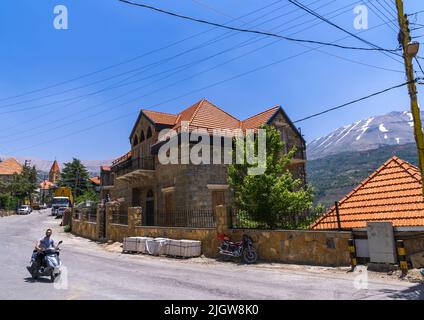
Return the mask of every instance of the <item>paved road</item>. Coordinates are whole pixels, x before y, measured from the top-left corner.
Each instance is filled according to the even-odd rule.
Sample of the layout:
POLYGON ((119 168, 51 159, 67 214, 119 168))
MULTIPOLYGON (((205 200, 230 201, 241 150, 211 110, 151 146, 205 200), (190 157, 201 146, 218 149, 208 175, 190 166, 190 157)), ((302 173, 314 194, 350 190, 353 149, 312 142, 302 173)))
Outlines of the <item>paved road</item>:
POLYGON ((355 274, 325 272, 319 273, 288 270, 283 267, 274 268, 240 265, 232 263, 192 263, 185 261, 164 258, 128 255, 108 251, 93 242, 64 233, 58 226, 58 221, 49 215, 49 211, 45 210, 25 216, 15 216, 0 218, 0 299, 223 299, 397 299, 424 299, 424 286, 404 282, 373 279, 368 282, 368 289, 355 290, 354 283, 355 274), (68 271, 67 288, 55 286, 47 280, 32 281, 26 269, 35 240, 39 238, 47 227, 53 227, 55 241, 64 240, 61 254, 62 260, 68 271))

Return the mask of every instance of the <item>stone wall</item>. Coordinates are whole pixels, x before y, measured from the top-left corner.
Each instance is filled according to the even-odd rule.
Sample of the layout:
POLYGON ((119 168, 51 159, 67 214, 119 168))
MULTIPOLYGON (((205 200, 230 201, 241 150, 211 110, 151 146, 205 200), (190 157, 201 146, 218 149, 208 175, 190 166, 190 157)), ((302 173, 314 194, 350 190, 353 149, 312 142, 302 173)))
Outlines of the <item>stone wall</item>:
MULTIPOLYGON (((253 240, 260 259, 264 261, 329 266, 350 266, 350 261, 347 240, 353 237, 351 232, 296 230, 267 230, 245 229, 229 229, 229 212, 225 206, 217 206, 216 211, 217 228, 197 228, 161 227, 141 226, 142 211, 140 207, 128 207, 128 225, 124 225, 112 223, 112 208, 116 203, 108 203, 106 207, 107 227, 106 235, 108 240, 122 242, 125 237, 136 236, 162 237, 176 239, 202 240, 202 251, 205 256, 214 258, 218 256, 219 241, 216 236, 220 233, 224 233, 230 236, 235 241, 241 240, 243 234, 249 235, 253 240)), ((72 219, 72 233, 95 240, 99 237, 96 223, 87 222, 83 215, 82 220, 72 219)))
POLYGON ((4 217, 14 215, 16 214, 16 211, 12 210, 0 210, 0 217, 4 217))
POLYGON ((298 230, 271 230, 231 229, 229 233, 230 237, 236 240, 240 239, 244 233, 252 237, 254 244, 258 251, 259 258, 263 260, 276 261, 287 263, 333 266, 348 266, 350 261, 347 243, 352 236, 350 232, 337 232, 298 230))
POLYGON ((76 235, 80 236, 93 240, 98 240, 98 234, 97 223, 93 222, 90 222, 83 220, 72 219, 72 233, 76 235))

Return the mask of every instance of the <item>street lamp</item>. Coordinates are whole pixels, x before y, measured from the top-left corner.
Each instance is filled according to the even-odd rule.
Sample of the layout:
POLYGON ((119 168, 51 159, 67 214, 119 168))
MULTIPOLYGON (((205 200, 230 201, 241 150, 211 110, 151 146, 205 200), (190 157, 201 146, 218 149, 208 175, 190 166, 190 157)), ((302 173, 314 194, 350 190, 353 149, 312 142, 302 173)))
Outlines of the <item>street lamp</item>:
POLYGON ((406 52, 409 57, 412 58, 416 57, 417 54, 419 50, 419 42, 415 41, 407 43, 406 52))

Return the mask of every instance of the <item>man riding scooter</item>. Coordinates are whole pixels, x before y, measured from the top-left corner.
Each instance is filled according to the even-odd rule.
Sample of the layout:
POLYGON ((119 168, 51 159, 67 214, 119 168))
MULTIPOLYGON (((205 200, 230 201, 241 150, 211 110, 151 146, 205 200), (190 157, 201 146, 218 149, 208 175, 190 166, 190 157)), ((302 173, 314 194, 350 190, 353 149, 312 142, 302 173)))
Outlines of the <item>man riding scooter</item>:
POLYGON ((42 265, 43 260, 44 256, 43 252, 46 250, 51 249, 57 249, 57 246, 55 246, 54 241, 51 237, 52 233, 52 229, 47 229, 45 235, 46 236, 42 238, 36 243, 35 248, 33 255, 33 259, 37 261, 38 265, 42 265))
POLYGON ((31 266, 27 267, 33 278, 37 278, 39 276, 43 276, 47 275, 51 276, 52 280, 60 274, 59 266, 60 268, 59 251, 59 246, 62 241, 60 241, 56 246, 54 241, 51 237, 52 233, 52 229, 47 229, 45 237, 41 238, 36 244, 33 253, 31 261, 31 266))

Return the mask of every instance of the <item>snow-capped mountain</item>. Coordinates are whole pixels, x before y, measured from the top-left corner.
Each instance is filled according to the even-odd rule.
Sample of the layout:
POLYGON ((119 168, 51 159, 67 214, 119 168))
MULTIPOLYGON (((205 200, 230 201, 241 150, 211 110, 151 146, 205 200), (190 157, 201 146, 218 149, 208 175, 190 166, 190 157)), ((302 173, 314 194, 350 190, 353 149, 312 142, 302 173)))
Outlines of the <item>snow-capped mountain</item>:
MULTIPOLYGON (((395 111, 384 115, 376 116, 353 123, 339 128, 327 135, 319 138, 307 143, 307 153, 308 159, 315 159, 324 157, 329 155, 347 151, 360 151, 364 150, 375 149, 385 145, 405 144, 414 142, 412 114, 407 111, 399 112, 395 111)), ((421 116, 423 119, 423 112, 421 116)))

